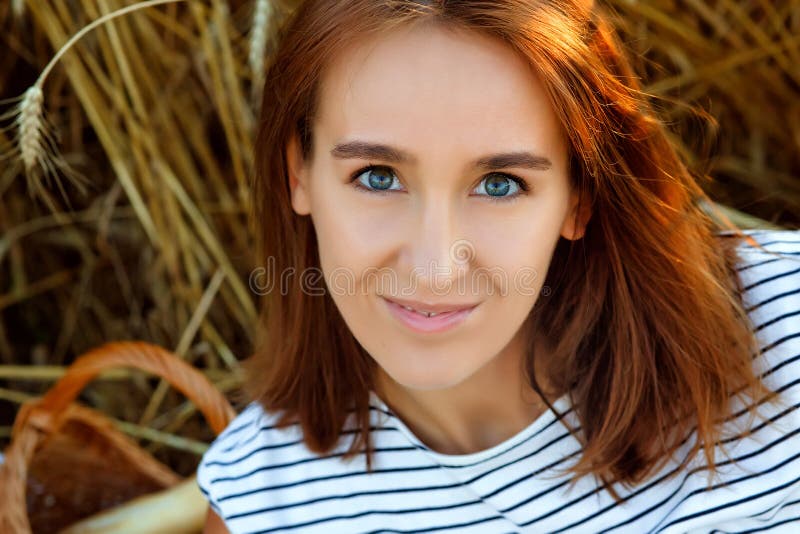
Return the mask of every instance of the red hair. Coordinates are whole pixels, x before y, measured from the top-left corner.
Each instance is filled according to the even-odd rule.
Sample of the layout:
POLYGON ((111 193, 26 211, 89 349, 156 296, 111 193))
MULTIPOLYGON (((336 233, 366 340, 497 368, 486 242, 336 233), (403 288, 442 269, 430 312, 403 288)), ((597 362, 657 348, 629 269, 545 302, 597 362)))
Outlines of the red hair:
MULTIPOLYGON (((533 350, 525 363, 531 384, 546 398, 568 391, 580 424, 581 459, 570 469, 576 477, 591 473, 607 481, 638 482, 669 459, 674 448, 695 428, 698 438, 685 462, 702 448, 712 472, 720 422, 731 414, 731 395, 762 399, 768 392, 753 370, 752 359, 760 349, 738 295, 742 289, 735 270, 737 239, 717 239, 713 222, 699 205, 706 197, 694 176, 677 154, 624 55, 618 39, 600 8, 579 0, 463 0, 458 2, 397 0, 305 0, 284 25, 266 76, 261 112, 253 206, 260 261, 273 261, 277 272, 305 273, 308 268, 319 269, 316 236, 310 217, 297 217, 291 209, 285 154, 288 138, 298 135, 304 158, 313 154, 313 128, 321 75, 332 57, 361 38, 405 24, 426 21, 471 30, 503 40, 538 72, 552 106, 568 134, 570 179, 593 212, 581 240, 558 242, 545 282, 553 294, 538 299, 524 327, 543 343, 550 357, 541 364, 553 391, 542 392, 533 375, 533 350)), ((370 470, 369 399, 376 364, 350 332, 329 295, 313 296, 295 275, 290 287, 264 294, 257 352, 245 362, 247 394, 268 410, 283 413, 279 424, 300 423, 306 445, 317 453, 327 453, 337 444, 343 424, 353 409, 360 428, 345 458, 366 450, 370 470)))

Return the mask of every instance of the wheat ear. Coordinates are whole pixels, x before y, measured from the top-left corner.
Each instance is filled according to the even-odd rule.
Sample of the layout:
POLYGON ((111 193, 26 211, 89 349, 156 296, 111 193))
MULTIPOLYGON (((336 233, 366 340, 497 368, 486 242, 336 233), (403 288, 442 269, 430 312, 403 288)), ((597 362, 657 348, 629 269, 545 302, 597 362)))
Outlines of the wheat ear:
MULTIPOLYGON (((56 53, 42 71, 34 84, 19 98, 17 106, 9 113, 0 118, 14 117, 13 124, 17 127, 15 153, 22 161, 31 191, 44 196, 45 190, 39 173, 56 178, 59 170, 76 186, 83 192, 86 183, 85 179, 70 169, 59 153, 48 122, 45 115, 43 86, 49 74, 63 55, 87 33, 106 22, 134 11, 162 4, 181 2, 186 0, 146 0, 108 13, 91 22, 71 37, 56 53)), ((66 195, 60 182, 56 180, 63 196, 66 195)))

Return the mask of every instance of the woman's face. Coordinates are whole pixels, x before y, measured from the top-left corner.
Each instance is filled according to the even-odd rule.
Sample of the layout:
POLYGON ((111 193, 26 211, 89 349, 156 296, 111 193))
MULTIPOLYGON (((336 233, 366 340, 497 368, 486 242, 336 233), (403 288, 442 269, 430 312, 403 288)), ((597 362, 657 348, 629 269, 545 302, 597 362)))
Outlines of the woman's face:
POLYGON ((539 295, 559 235, 571 240, 582 236, 582 227, 572 226, 577 193, 569 188, 565 135, 539 81, 529 66, 502 42, 480 35, 421 25, 400 29, 350 48, 328 67, 321 86, 319 111, 314 126, 314 153, 310 161, 302 161, 294 138, 287 149, 293 209, 300 215, 310 214, 318 237, 321 266, 330 294, 355 337, 390 377, 406 388, 424 390, 442 389, 461 383, 511 346, 539 295), (386 299, 412 301, 471 309, 455 324, 441 331, 447 313, 433 320, 411 311, 412 324, 386 299))

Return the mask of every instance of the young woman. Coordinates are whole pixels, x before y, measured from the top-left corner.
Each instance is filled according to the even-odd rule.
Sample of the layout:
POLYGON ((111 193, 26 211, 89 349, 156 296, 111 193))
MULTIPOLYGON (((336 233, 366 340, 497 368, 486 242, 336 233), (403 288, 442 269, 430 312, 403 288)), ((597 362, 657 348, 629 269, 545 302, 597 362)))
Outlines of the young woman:
POLYGON ((246 362, 248 405, 206 452, 198 469, 198 484, 211 504, 206 532, 708 532, 800 529, 800 238, 798 231, 734 231, 717 228, 702 208, 703 191, 671 145, 599 8, 577 0, 347 0, 305 0, 285 26, 266 77, 253 192, 262 273, 251 280, 264 297, 259 350, 246 362))

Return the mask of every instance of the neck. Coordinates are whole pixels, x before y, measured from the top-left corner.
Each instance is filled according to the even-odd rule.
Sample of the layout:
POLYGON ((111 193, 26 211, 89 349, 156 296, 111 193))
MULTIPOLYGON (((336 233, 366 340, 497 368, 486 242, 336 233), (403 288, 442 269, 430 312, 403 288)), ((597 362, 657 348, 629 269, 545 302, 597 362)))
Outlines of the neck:
POLYGON ((375 391, 420 440, 433 450, 446 454, 468 454, 492 447, 512 437, 531 424, 547 409, 546 405, 530 385, 524 371, 524 361, 531 348, 519 335, 492 360, 463 382, 449 388, 436 390, 418 390, 406 387, 395 381, 378 366, 375 391))

